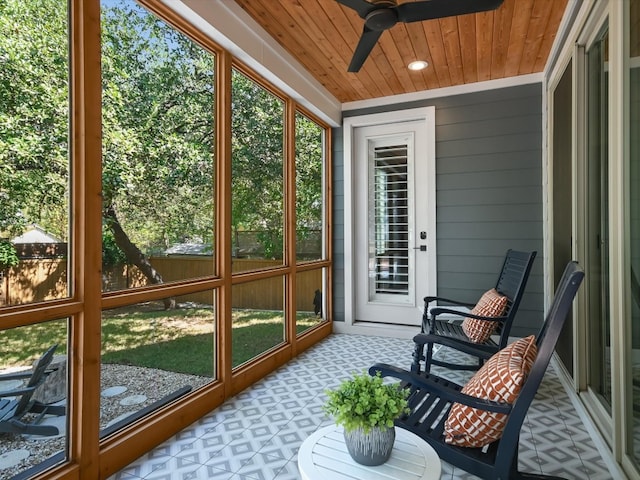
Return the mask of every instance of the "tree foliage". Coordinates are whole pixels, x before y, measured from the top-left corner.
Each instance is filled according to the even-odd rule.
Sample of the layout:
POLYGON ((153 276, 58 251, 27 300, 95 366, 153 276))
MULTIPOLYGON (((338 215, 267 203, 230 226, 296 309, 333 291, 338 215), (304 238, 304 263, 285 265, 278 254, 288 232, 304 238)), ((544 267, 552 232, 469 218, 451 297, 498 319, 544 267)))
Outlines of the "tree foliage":
POLYGON ((323 207, 322 186, 323 160, 323 129, 317 124, 298 112, 296 116, 296 143, 296 227, 299 238, 305 238, 312 231, 322 229, 322 211, 323 207))
MULTIPOLYGON (((213 244, 215 164, 215 55, 143 9, 134 0, 103 0, 101 13, 102 43, 102 136, 103 254, 105 264, 144 262, 149 255, 160 253, 175 243, 190 242, 213 244)), ((0 237, 19 234, 32 222, 66 240, 69 228, 69 137, 70 129, 68 12, 58 0, 0 0, 0 237)), ((284 220, 284 102, 239 72, 233 72, 232 123, 232 229, 262 231, 261 239, 269 256, 281 256, 284 220)), ((321 185, 321 162, 300 163, 296 184, 299 191, 298 225, 316 228, 321 185)), ((300 146, 299 156, 318 157, 318 127, 303 121, 296 131, 296 141, 300 146)))
POLYGON ((235 69, 232 76, 232 227, 234 232, 245 230, 259 230, 259 239, 263 245, 267 257, 282 258, 283 245, 284 197, 284 102, 235 69))
POLYGON ((147 254, 162 252, 173 243, 189 241, 211 242, 213 229, 214 109, 214 56, 131 1, 117 3, 103 11, 103 195, 105 210, 113 208, 131 240, 147 254))
POLYGON ((19 261, 15 248, 8 240, 4 239, 0 239, 0 272, 10 267, 17 266, 19 261))
MULTIPOLYGON (((67 26, 66 8, 55 0, 29 1, 1 0, 0 5, 0 237, 10 238, 23 232, 28 224, 36 222, 63 239, 68 238, 68 144, 69 104, 67 26)), ((15 250, 9 252, 9 244, 5 243, 6 263, 10 257, 16 259, 15 250)))

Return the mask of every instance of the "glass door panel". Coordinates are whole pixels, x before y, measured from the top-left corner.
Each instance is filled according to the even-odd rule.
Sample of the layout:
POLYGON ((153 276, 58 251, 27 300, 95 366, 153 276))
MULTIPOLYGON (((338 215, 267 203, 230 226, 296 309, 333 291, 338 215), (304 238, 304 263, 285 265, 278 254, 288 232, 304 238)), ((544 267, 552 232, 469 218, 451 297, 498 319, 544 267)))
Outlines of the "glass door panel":
POLYGON ((410 287, 410 257, 409 240, 410 230, 409 217, 410 193, 408 179, 409 168, 408 157, 409 144, 385 144, 379 145, 373 140, 370 144, 369 162, 370 189, 369 204, 370 219, 369 224, 369 301, 381 301, 393 303, 404 303, 412 301, 410 287))
POLYGON ((587 259, 589 276, 587 274, 589 331, 589 359, 588 378, 589 388, 598 399, 607 412, 611 412, 611 389, 609 296, 608 185, 608 90, 608 26, 605 26, 593 44, 587 51, 587 142, 587 259))
MULTIPOLYGON (((572 215, 573 208, 572 187, 573 177, 572 173, 573 125, 572 119, 573 101, 572 91, 573 85, 573 77, 572 72, 573 63, 570 60, 553 92, 553 154, 553 258, 554 288, 557 286, 567 263, 573 259, 572 242, 572 230, 573 226, 572 215)), ((573 376, 574 334, 574 326, 570 315, 563 327, 556 349, 568 372, 573 376)))
POLYGON ((625 386, 629 409, 627 413, 628 417, 633 419, 631 427, 627 431, 629 449, 628 454, 634 460, 636 467, 640 469, 640 27, 640 0, 630 0, 630 14, 626 17, 629 23, 628 54, 629 110, 629 181, 630 251, 631 266, 630 271, 630 317, 632 335, 631 344, 632 349, 631 356, 625 357, 631 359, 629 383, 625 386))

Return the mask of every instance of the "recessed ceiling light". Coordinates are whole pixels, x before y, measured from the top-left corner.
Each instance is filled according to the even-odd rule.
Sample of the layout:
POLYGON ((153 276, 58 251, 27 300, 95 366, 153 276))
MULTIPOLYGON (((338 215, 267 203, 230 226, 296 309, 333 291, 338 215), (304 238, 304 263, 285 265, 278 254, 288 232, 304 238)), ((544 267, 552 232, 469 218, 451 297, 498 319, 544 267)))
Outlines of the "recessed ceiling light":
POLYGON ((428 62, 419 60, 418 61, 414 61, 409 64, 408 67, 411 70, 416 71, 424 69, 428 66, 428 62))

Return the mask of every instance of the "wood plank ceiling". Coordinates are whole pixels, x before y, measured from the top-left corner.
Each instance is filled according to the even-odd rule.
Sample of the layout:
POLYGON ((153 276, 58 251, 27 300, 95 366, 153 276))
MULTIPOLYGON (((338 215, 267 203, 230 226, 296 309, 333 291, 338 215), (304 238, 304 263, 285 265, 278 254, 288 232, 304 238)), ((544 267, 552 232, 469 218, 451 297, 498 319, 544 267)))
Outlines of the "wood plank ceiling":
POLYGON ((566 7, 568 0, 507 0, 497 9, 493 11, 404 24, 397 24, 382 35, 359 73, 348 73, 347 68, 363 28, 363 21, 354 11, 339 4, 334 0, 235 0, 238 4, 290 53, 341 102, 348 102, 541 72, 544 67, 566 7), (429 61, 429 68, 417 72, 408 70, 407 65, 416 59, 429 61))

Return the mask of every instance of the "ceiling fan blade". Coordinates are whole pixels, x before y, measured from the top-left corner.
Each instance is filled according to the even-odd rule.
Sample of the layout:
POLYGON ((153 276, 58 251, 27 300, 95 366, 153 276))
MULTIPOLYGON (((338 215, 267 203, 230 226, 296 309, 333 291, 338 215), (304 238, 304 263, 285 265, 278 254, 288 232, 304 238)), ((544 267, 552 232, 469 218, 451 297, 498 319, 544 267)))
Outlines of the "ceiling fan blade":
POLYGON ((374 5, 370 3, 365 0, 335 0, 339 3, 343 5, 356 11, 360 17, 364 19, 370 12, 376 8, 374 5))
POLYGON ((356 48, 350 64, 348 68, 348 72, 358 72, 364 63, 377 42, 383 31, 372 30, 365 26, 362 35, 356 48))
POLYGON ((445 17, 461 15, 491 10, 498 8, 503 2, 503 0, 426 0, 422 1, 404 3, 396 7, 398 18, 400 22, 413 22, 445 17))

